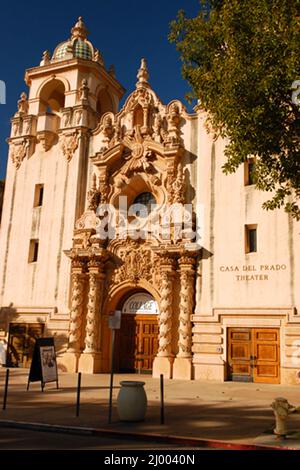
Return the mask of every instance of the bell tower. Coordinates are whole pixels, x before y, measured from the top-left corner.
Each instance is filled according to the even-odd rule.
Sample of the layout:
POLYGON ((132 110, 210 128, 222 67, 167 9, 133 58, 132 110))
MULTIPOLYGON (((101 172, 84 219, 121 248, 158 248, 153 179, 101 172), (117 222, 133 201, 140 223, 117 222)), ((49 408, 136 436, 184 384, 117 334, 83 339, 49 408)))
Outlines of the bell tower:
POLYGON ((116 79, 113 67, 107 69, 101 54, 88 39, 88 31, 81 16, 71 30, 70 38, 57 45, 52 56, 48 50, 44 52, 40 64, 25 71, 25 81, 30 94, 22 93, 18 103, 18 109, 12 119, 11 135, 8 140, 9 153, 0 245, 0 256, 2 260, 0 271, 0 299, 3 305, 12 305, 17 314, 21 307, 23 315, 31 315, 34 310, 50 326, 48 314, 63 322, 69 318, 69 260, 63 253, 71 244, 75 222, 84 211, 86 200, 86 190, 89 178, 89 148, 92 131, 97 127, 102 115, 108 112, 117 112, 119 101, 125 91, 116 79), (17 284, 23 287, 16 290, 17 284))

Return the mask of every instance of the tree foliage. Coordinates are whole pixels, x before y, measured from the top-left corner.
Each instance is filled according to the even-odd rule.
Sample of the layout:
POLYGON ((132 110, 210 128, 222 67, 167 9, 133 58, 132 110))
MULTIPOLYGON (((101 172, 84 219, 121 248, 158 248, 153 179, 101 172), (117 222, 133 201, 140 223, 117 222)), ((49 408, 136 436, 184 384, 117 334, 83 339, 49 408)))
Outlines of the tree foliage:
POLYGON ((300 78, 300 0, 208 0, 201 2, 199 14, 194 18, 187 18, 184 12, 180 11, 176 20, 171 23, 170 41, 175 43, 183 62, 182 70, 183 76, 189 83, 193 91, 192 97, 199 99, 202 107, 207 111, 209 123, 216 135, 228 139, 225 152, 227 160, 223 168, 225 173, 232 173, 249 157, 256 157, 256 188, 273 192, 264 204, 265 209, 274 209, 282 206, 296 218, 300 219, 299 199, 300 195, 300 105, 292 102, 292 84, 300 78))

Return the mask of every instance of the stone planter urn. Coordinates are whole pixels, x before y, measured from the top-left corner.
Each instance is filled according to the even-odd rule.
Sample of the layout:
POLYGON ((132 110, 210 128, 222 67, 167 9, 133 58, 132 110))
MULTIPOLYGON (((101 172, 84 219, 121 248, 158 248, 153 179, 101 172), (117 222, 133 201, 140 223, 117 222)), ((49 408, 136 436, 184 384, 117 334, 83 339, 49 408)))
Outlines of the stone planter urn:
POLYGON ((137 381, 120 381, 121 388, 117 398, 117 410, 121 421, 131 421, 133 422, 144 421, 147 407, 147 397, 144 388, 145 382, 137 381))

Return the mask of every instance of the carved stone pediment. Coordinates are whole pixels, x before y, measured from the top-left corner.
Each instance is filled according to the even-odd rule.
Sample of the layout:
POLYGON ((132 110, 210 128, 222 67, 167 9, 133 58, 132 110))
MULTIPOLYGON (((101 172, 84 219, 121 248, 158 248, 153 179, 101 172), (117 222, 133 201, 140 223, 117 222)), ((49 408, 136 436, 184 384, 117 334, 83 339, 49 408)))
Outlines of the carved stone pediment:
MULTIPOLYGON (((143 159, 147 148, 156 146, 159 153, 164 156, 170 153, 178 152, 178 148, 182 147, 181 130, 181 126, 184 120, 185 109, 180 101, 173 101, 167 106, 163 105, 157 95, 151 88, 148 79, 149 75, 144 58, 138 73, 138 81, 136 85, 136 89, 130 94, 121 110, 118 114, 108 113, 102 116, 99 126, 93 133, 97 149, 96 156, 92 157, 95 163, 103 164, 110 162, 110 156, 115 155, 118 143, 128 148, 133 157, 143 159)), ((142 164, 137 166, 137 172, 140 168, 143 170, 146 163, 142 164)))

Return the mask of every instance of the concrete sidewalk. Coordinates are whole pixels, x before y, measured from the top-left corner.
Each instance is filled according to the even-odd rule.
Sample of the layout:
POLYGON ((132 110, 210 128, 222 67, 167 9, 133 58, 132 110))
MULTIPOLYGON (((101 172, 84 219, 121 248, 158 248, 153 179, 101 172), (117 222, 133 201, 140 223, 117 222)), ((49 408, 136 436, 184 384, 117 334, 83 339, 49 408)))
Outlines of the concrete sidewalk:
MULTIPOLYGON (((11 369, 7 405, 7 410, 0 410, 0 422, 9 421, 64 426, 75 432, 77 427, 104 432, 127 434, 160 436, 166 440, 171 436, 187 440, 194 439, 226 441, 237 446, 244 445, 275 446, 281 448, 300 449, 300 415, 291 415, 289 419, 290 434, 286 440, 280 441, 273 435, 274 417, 270 405, 276 396, 283 396, 295 405, 300 406, 300 387, 290 386, 229 382, 221 383, 212 383, 196 381, 165 380, 165 425, 160 425, 159 380, 145 375, 116 374, 114 378, 114 398, 113 421, 109 426, 108 421, 109 374, 88 375, 83 373, 82 380, 80 416, 75 417, 77 374, 60 373, 58 391, 55 383, 47 384, 42 394, 39 383, 30 383, 30 390, 26 392, 28 369, 11 369), (119 381, 130 380, 144 380, 148 401, 148 407, 145 423, 123 423, 119 421, 116 408, 116 398, 120 387, 119 381)), ((0 388, 4 391, 5 369, 0 369, 0 388)))

